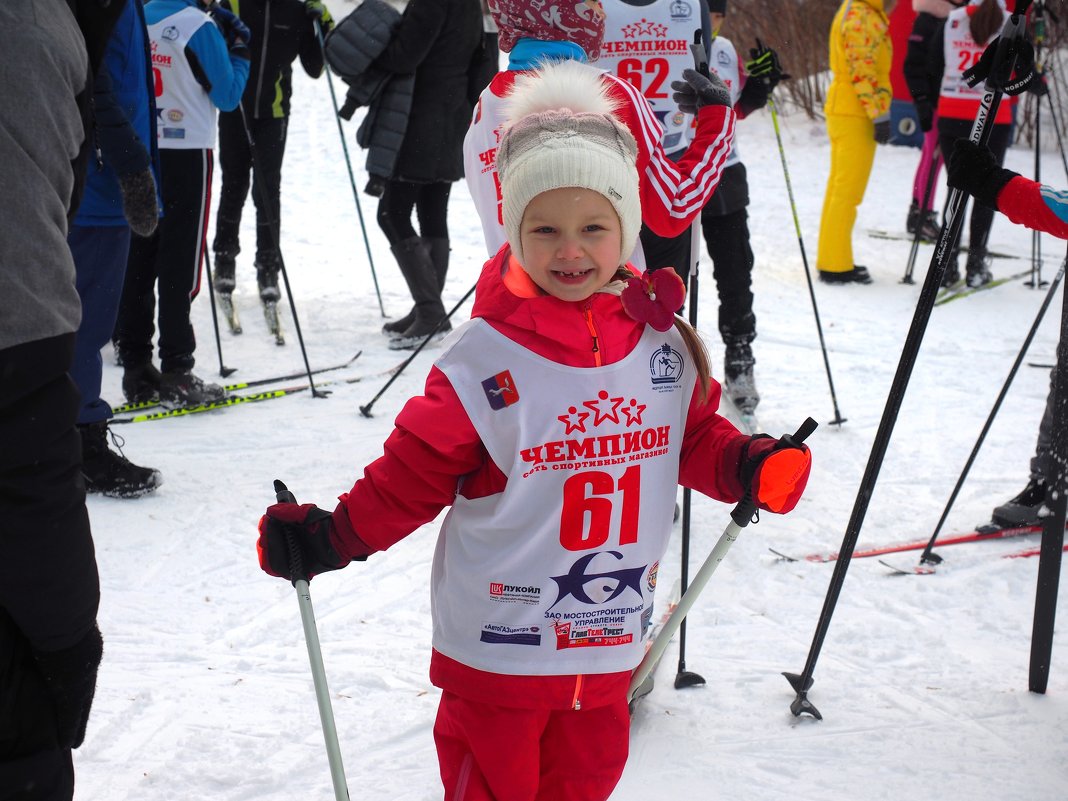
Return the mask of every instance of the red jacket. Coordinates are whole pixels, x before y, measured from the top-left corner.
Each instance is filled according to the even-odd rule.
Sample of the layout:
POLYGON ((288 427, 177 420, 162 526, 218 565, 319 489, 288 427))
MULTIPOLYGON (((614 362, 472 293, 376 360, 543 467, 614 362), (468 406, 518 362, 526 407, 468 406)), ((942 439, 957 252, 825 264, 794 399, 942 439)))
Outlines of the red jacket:
MULTIPOLYGON (((410 399, 399 414, 382 457, 369 465, 335 511, 335 546, 342 555, 355 556, 385 549, 436 517, 453 499, 462 480, 463 497, 482 497, 502 491, 509 478, 493 463, 447 378, 435 366, 427 378, 424 394, 410 399)), ((541 294, 513 259, 507 246, 485 265, 478 282, 472 317, 482 318, 507 337, 543 357, 574 367, 594 367, 619 361, 636 346, 645 328, 624 312, 618 296, 599 292, 580 304, 541 294)), ((628 685, 630 672, 584 676, 509 676, 476 670, 435 652, 431 664, 431 681, 437 686, 473 700, 531 708, 570 708, 579 702, 586 707, 617 701, 628 685)), ((688 413, 681 454, 679 484, 730 504, 739 500, 744 492, 737 475, 742 446, 750 439, 717 413, 721 388, 714 380, 707 403, 700 403, 696 389, 688 413)))
POLYGON ((1055 190, 1018 174, 1002 188, 997 197, 997 208, 1001 211, 1013 222, 1035 230, 1043 231, 1063 239, 1068 239, 1068 192, 1055 190))

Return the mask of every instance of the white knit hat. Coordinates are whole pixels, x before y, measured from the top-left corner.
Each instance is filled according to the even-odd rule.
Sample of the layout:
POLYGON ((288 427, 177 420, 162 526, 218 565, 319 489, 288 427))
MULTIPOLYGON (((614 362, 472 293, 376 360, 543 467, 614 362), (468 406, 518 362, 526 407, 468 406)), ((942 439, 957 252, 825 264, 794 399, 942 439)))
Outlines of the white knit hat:
POLYGON ((535 196, 554 189, 569 187, 587 188, 608 198, 621 222, 621 265, 632 254, 642 224, 636 164, 637 148, 634 137, 613 113, 615 105, 607 94, 599 71, 577 62, 563 60, 518 77, 508 100, 508 123, 497 150, 496 163, 500 179, 505 232, 513 253, 523 263, 520 229, 526 207, 535 196))

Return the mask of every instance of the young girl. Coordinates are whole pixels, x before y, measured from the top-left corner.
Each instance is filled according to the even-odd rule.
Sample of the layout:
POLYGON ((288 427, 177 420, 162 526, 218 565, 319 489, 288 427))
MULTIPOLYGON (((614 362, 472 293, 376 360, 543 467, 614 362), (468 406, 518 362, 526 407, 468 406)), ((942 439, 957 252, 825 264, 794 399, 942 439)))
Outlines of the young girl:
POLYGON ((785 513, 795 505, 808 477, 809 453, 766 437, 746 437, 716 413, 721 387, 709 377, 707 357, 694 331, 672 312, 682 303, 681 280, 669 269, 638 277, 623 264, 641 228, 635 141, 613 110, 598 76, 547 92, 536 75, 520 78, 498 155, 508 246, 486 263, 477 286, 473 319, 458 329, 428 377, 425 393, 407 402, 380 458, 371 464, 332 514, 311 505, 280 504, 270 507, 260 524, 259 563, 268 574, 290 577, 285 535, 300 541, 308 574, 335 569, 392 545, 451 505, 437 542, 432 574, 433 648, 429 677, 443 691, 434 731, 443 781, 448 799, 606 799, 621 775, 628 751, 627 690, 631 672, 640 663, 659 568, 671 530, 676 485, 680 483, 728 503, 739 500, 755 480, 779 497, 761 507, 785 513), (769 467, 786 460, 790 477, 771 479, 769 467))

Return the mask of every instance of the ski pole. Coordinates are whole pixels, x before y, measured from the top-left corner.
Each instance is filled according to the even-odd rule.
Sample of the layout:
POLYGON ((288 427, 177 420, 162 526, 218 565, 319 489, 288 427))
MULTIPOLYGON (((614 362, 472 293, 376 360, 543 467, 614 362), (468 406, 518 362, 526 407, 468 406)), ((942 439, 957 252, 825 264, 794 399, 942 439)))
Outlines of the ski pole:
POLYGON ((956 484, 953 489, 945 507, 932 535, 919 560, 920 564, 938 564, 943 561, 941 557, 932 552, 935 542, 980 449, 1006 396, 1018 370, 1021 365, 1046 312, 1064 275, 1066 262, 1062 262, 1060 269, 1050 286, 1033 323, 1011 368, 956 484))
MULTIPOLYGON (((683 493, 681 529, 680 590, 684 595, 688 587, 689 559, 690 554, 692 490, 684 486, 683 493)), ((696 329, 698 314, 699 284, 699 257, 694 259, 694 250, 699 256, 700 250, 694 243, 700 223, 700 215, 691 228, 691 251, 689 258, 691 269, 689 280, 689 324, 696 329)), ((679 651, 677 669, 674 685, 675 689, 682 689, 706 684, 705 678, 697 673, 686 669, 685 653, 686 649, 686 621, 684 617, 679 623, 679 651)))
MULTIPOLYGON (((950 251, 961 228, 964 193, 958 189, 951 189, 947 205, 948 216, 943 225, 920 295, 861 482, 805 665, 801 674, 783 673, 797 694, 789 709, 795 717, 805 713, 819 720, 823 717, 806 696, 813 682, 813 672, 833 615, 889 442, 948 261, 950 251)), ((1007 57, 1010 40, 1024 35, 1026 21, 1023 13, 1032 0, 1017 0, 1016 10, 1006 21, 993 58, 990 73, 971 132, 970 140, 984 146, 992 132, 986 122, 994 118, 1002 92, 1001 79, 1003 66, 1007 67, 1003 74, 1011 74, 1015 61, 1015 55, 1007 57)))
MULTIPOLYGON (((922 205, 921 214, 925 214, 929 207, 932 198, 934 178, 942 163, 940 149, 936 146, 928 173, 922 205)), ((913 274, 922 232, 922 224, 918 219, 916 229, 913 237, 905 273, 901 282, 907 284, 915 284, 913 274)))
POLYGON ((462 297, 430 333, 422 340, 409 357, 400 364, 397 369, 390 377, 386 383, 368 403, 359 407, 361 415, 368 418, 372 417, 371 410, 377 400, 381 397, 397 378, 424 348, 438 332, 441 328, 467 300, 475 292, 476 284, 462 297))
MULTIPOLYGON (((756 507, 750 488, 746 488, 745 494, 730 514, 731 520, 694 578, 692 583, 682 596, 677 607, 666 621, 649 650, 633 673, 628 690, 628 702, 633 701, 635 694, 648 677, 662 656, 671 638, 680 627, 697 598, 744 528, 752 521, 756 507)), ((817 423, 811 418, 807 418, 793 435, 785 437, 794 444, 800 444, 816 429, 817 423)))
POLYGON ((809 293, 811 300, 817 332, 829 385, 834 413, 834 418, 830 424, 841 426, 846 420, 840 414, 830 366, 828 354, 821 323, 811 275, 804 244, 782 139, 773 94, 769 90, 768 105, 775 133, 789 199, 809 293))
POLYGON ((352 166, 336 97, 331 71, 326 54, 324 38, 322 32, 320 20, 316 18, 314 22, 317 37, 323 57, 324 69, 326 76, 344 156, 348 171, 349 180, 353 195, 367 255, 371 273, 381 315, 386 316, 382 298, 379 288, 373 257, 369 242, 352 166))
POLYGON ((1029 691, 1040 694, 1046 693, 1054 637, 1057 600, 1064 544, 1064 532, 1068 508, 1068 479, 1065 468, 1065 461, 1068 457, 1068 293, 1064 294, 1062 305, 1054 394, 1052 430, 1052 455, 1053 475, 1049 476, 1050 500, 1050 515, 1043 521, 1036 585, 1035 606, 1029 664, 1029 691))
MULTIPOLYGON (((287 541, 292 580, 297 595, 316 696, 327 753, 334 793, 335 801, 349 801, 349 795, 335 723, 310 593, 309 580, 304 576, 302 553, 299 544, 291 534, 287 534, 287 541)), ((295 497, 282 481, 276 479, 273 483, 278 503, 296 503, 295 497)))
MULTIPOLYGON (((267 219, 274 245, 278 258, 279 266, 300 348, 312 396, 323 399, 329 395, 329 391, 321 391, 316 388, 303 336, 287 270, 280 246, 280 221, 267 219)), ((263 178, 264 174, 243 104, 239 103, 238 107, 249 147, 253 172, 253 192, 259 189, 260 201, 265 214, 269 215, 271 208, 268 191, 263 178)))
POLYGON ((213 282, 211 266, 206 246, 203 251, 203 255, 205 263, 205 272, 208 284, 208 291, 212 315, 214 333, 217 349, 219 364, 219 373, 221 377, 227 377, 235 372, 237 368, 229 368, 224 366, 220 334, 217 317, 216 303, 214 296, 213 282))

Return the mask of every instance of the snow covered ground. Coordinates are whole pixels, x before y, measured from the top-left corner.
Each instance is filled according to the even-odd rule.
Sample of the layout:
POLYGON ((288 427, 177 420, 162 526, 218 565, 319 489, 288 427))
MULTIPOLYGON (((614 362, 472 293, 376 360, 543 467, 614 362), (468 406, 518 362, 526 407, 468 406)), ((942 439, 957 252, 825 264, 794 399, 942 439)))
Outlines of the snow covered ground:
MULTIPOLYGON (((1061 801, 1068 785, 1068 608, 1062 595, 1048 694, 1028 693, 1027 672, 1038 560, 998 558, 1038 538, 945 548, 946 565, 935 577, 893 577, 872 559, 853 562, 809 694, 826 719, 794 718, 788 708, 795 695, 779 672, 802 670, 834 565, 778 562, 767 548, 798 554, 839 548, 920 288, 899 284, 910 244, 866 237, 867 228, 902 230, 918 151, 880 147, 855 237, 856 257, 876 278, 871 287, 815 287, 844 427, 821 426, 810 440, 816 461, 806 497, 786 519, 768 515, 745 531, 697 603, 689 625, 686 666, 708 679, 706 687, 678 692, 671 687, 678 649, 669 647, 656 688, 634 715, 631 759, 613 799, 690 798, 841 801, 917 799, 1061 801)), ((330 508, 375 456, 405 398, 417 392, 436 351, 425 352, 376 403, 372 420, 357 413, 385 383, 377 374, 400 361, 388 350, 325 81, 311 82, 298 71, 283 186, 283 246, 311 364, 325 367, 363 350, 354 367, 321 378, 369 377, 362 383, 334 385, 328 400, 302 394, 204 415, 118 427, 130 459, 160 468, 166 482, 155 495, 136 501, 89 499, 101 575, 105 656, 86 743, 75 755, 79 801, 227 801, 333 797, 294 590, 260 572, 255 555, 256 524, 281 477, 299 498, 330 508)), ((431 732, 438 692, 427 680, 430 632, 428 578, 436 527, 430 524, 385 554, 313 581, 312 592, 351 795, 369 801, 422 801, 441 797, 431 732)), ((929 537, 1044 295, 1016 281, 935 309, 859 541, 861 546, 929 537)), ((765 111, 739 124, 738 139, 749 169, 758 338, 755 344, 762 428, 778 436, 810 415, 825 424, 834 413, 770 117, 765 111)), ((945 527, 945 533, 969 530, 1023 486, 1047 387, 1046 370, 1022 367, 945 527)), ((298 371, 304 367, 288 310, 288 345, 277 348, 266 334, 254 289, 252 209, 248 204, 236 296, 246 333, 221 339, 235 381, 298 371)), ((822 126, 794 114, 781 122, 809 262, 812 270, 829 150, 822 126)), ((480 229, 465 185, 459 183, 449 205, 454 254, 445 299, 454 304, 471 287, 484 258, 480 229)), ((375 220, 376 200, 359 196, 387 312, 395 317, 409 308, 405 287, 375 220)), ((728 506, 695 498, 692 553, 695 570, 728 522, 728 506)), ((217 375, 209 304, 203 295, 194 307, 200 374, 217 375)), ((998 218, 990 248, 1029 258, 1032 235, 998 218)), ((1031 350, 1031 361, 1050 362, 1057 338, 1059 295, 1031 350)), ((720 367, 710 266, 701 292, 701 320, 720 367)), ((1053 278, 1065 248, 1046 237, 1044 277, 1053 278)), ((121 373, 107 352, 104 388, 118 402, 121 373)), ((1059 154, 1044 155, 1043 176, 1065 186, 1059 154)), ((345 124, 360 189, 366 182, 352 124, 345 124)), ((1034 154, 1013 148, 1007 166, 1029 173, 1034 154)), ((1020 258, 995 261, 995 278, 1028 269, 1020 258)), ((675 542, 661 569, 665 587, 679 571, 675 542)), ((916 272, 922 281, 932 249, 924 246, 916 272)))

